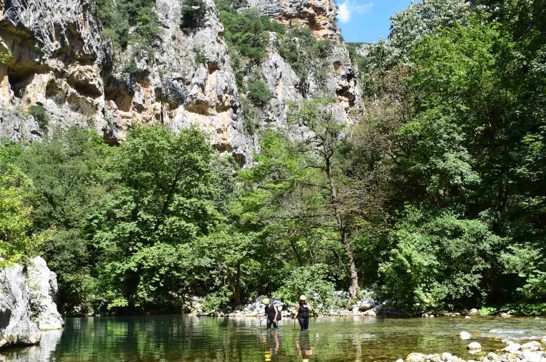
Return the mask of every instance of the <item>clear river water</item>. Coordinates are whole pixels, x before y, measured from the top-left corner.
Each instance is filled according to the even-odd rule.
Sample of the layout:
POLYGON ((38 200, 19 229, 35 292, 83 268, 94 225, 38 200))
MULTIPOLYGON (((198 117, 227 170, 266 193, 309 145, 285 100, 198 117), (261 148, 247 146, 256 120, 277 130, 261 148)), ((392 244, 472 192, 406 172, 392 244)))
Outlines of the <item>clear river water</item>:
POLYGON ((244 320, 184 317, 180 316, 149 316, 143 317, 93 318, 73 318, 67 320, 65 330, 44 333, 40 346, 21 349, 10 349, 0 353, 0 361, 23 362, 126 362, 239 361, 249 362, 292 361, 327 361, 331 362, 350 361, 393 361, 412 352, 433 353, 450 352, 464 358, 471 358, 466 349, 468 341, 459 340, 459 333, 464 330, 472 334, 474 340, 482 344, 484 353, 495 350, 503 346, 502 339, 529 340, 546 336, 546 319, 518 318, 507 319, 474 317, 470 319, 459 318, 407 319, 341 318, 323 318, 311 321, 310 331, 303 332, 295 329, 292 319, 283 320, 279 330, 267 331, 259 320, 244 320))

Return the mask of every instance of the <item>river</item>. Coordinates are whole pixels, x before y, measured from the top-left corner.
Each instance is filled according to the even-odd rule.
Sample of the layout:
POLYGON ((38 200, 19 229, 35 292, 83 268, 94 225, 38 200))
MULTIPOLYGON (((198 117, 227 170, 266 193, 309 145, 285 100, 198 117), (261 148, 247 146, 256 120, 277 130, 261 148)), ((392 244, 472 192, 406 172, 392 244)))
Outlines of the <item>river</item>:
POLYGON ((45 333, 40 346, 3 351, 0 355, 0 361, 21 362, 130 362, 233 361, 255 362, 284 361, 327 361, 331 362, 350 361, 393 361, 412 352, 433 353, 450 352, 464 358, 471 358, 466 349, 468 341, 459 340, 459 333, 464 330, 472 334, 474 340, 481 343, 484 351, 491 351, 502 347, 502 339, 525 340, 546 336, 546 319, 518 318, 505 319, 495 318, 443 318, 421 319, 329 318, 312 320, 310 330, 305 332, 294 329, 293 320, 283 320, 280 329, 267 332, 260 320, 241 320, 185 317, 179 316, 150 316, 144 317, 92 318, 72 318, 67 320, 64 331, 45 333))

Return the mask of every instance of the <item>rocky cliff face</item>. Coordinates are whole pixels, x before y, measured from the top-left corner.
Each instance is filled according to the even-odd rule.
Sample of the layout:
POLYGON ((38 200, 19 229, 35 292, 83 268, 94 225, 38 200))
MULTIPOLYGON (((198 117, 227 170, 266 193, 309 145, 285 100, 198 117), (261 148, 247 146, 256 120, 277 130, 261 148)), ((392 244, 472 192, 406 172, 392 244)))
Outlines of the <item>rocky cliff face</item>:
POLYGON ((248 0, 248 6, 258 8, 264 14, 282 23, 288 27, 306 26, 310 28, 314 36, 322 39, 341 40, 340 33, 336 23, 337 13, 337 8, 334 0, 248 0))
MULTIPOLYGON (((162 124, 175 131, 193 124, 209 135, 212 144, 219 149, 234 154, 242 164, 250 158, 259 140, 245 125, 247 114, 240 106, 243 96, 237 86, 228 47, 224 39, 224 31, 213 0, 205 0, 204 23, 194 31, 186 32, 180 26, 181 0, 156 0, 154 9, 161 27, 159 38, 152 44, 153 54, 136 54, 131 44, 123 51, 113 51, 110 43, 101 38, 101 32, 91 12, 92 0, 0 0, 0 44, 13 55, 6 65, 0 65, 0 135, 13 140, 42 138, 44 134, 76 125, 93 127, 112 145, 121 142, 130 128, 138 124, 162 124), (128 74, 127 66, 132 61, 138 76, 128 74)), ((312 71, 304 82, 280 55, 272 38, 265 61, 261 65, 261 77, 274 96, 258 113, 255 121, 259 127, 286 127, 288 102, 323 95, 337 97, 343 121, 350 122, 349 112, 358 102, 360 95, 356 74, 336 24, 336 8, 334 0, 249 0, 246 7, 256 7, 265 15, 290 27, 308 26, 317 39, 330 39, 334 45, 330 55, 316 66, 326 70, 326 77, 320 81, 312 71)))
POLYGON ((50 271, 42 257, 30 259, 26 266, 14 265, 0 269, 0 328, 0 347, 15 345, 30 345, 37 344, 40 340, 42 330, 51 330, 63 328, 63 320, 56 308, 53 298, 57 291, 56 275, 50 271))

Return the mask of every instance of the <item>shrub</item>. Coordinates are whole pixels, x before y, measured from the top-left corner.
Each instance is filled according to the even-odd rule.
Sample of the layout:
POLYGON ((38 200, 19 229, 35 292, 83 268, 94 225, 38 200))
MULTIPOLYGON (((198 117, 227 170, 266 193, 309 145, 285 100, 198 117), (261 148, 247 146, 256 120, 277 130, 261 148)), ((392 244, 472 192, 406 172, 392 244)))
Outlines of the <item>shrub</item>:
POLYGON ((332 49, 332 42, 327 40, 316 40, 313 36, 308 28, 299 27, 292 30, 279 40, 278 49, 279 53, 284 60, 287 61, 299 77, 303 79, 307 77, 309 70, 314 68, 316 60, 327 58, 332 49))
POLYGON ((40 128, 44 128, 48 125, 49 121, 49 116, 48 118, 47 112, 44 106, 40 104, 37 104, 30 107, 29 106, 29 111, 30 115, 32 115, 37 122, 40 128))
POLYGON ((258 80, 251 83, 248 88, 248 92, 247 96, 250 101, 255 105, 259 107, 265 106, 271 99, 272 95, 267 85, 263 82, 258 80))
POLYGON ((102 35, 105 38, 111 40, 115 48, 121 50, 125 50, 129 44, 136 45, 137 50, 128 56, 131 58, 128 63, 143 52, 148 53, 150 59, 153 54, 153 44, 160 34, 161 28, 154 9, 155 4, 155 0, 96 0, 94 7, 94 14, 103 28, 102 35))
POLYGON ((283 285, 275 294, 282 300, 288 303, 295 304, 302 294, 307 296, 310 302, 317 311, 323 311, 335 307, 341 307, 337 302, 343 299, 338 296, 335 291, 335 286, 329 277, 330 273, 326 264, 316 264, 315 265, 296 268, 284 281, 283 285))

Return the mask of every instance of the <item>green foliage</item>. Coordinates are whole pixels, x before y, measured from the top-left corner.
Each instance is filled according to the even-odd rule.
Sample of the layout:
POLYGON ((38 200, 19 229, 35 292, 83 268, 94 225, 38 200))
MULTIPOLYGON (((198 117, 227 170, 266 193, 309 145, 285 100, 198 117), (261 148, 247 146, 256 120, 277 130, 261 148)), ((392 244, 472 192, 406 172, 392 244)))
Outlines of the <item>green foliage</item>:
POLYGON ((251 83, 248 87, 248 92, 247 97, 255 106, 260 107, 264 107, 271 99, 273 97, 269 88, 264 82, 258 80, 251 83))
POLYGON ((0 52, 0 64, 4 64, 13 57, 10 51, 8 50, 6 51, 4 51, 0 52))
POLYGON ((49 122, 49 117, 46 110, 44 106, 40 104, 35 104, 37 105, 32 105, 28 110, 29 114, 32 115, 38 124, 40 128, 44 129, 48 124, 49 122))
POLYGON ((222 0, 218 5, 219 7, 219 16, 225 29, 225 39, 229 46, 230 54, 232 58, 232 64, 235 70, 237 82, 239 87, 243 88, 243 77, 249 73, 252 67, 261 63, 265 57, 269 39, 269 32, 274 32, 280 34, 284 34, 285 30, 283 25, 272 21, 267 17, 263 16, 255 9, 236 11, 232 4, 222 0))
POLYGON ((32 181, 28 191, 33 194, 33 209, 34 233, 40 233, 51 229, 47 241, 41 250, 50 267, 58 275, 60 300, 63 311, 68 313, 92 311, 90 296, 94 293, 93 286, 91 262, 93 249, 86 234, 90 229, 86 218, 103 203, 108 194, 106 182, 109 176, 109 155, 111 151, 97 134, 81 128, 72 128, 65 133, 61 132, 48 139, 27 146, 17 160, 21 168, 32 181))
POLYGON ((389 258, 379 269, 383 279, 383 288, 384 296, 399 306, 418 311, 440 308, 453 307, 459 308, 466 304, 475 305, 481 302, 482 278, 492 267, 495 257, 494 250, 501 242, 500 238, 492 234, 488 229, 488 225, 478 220, 464 220, 449 212, 445 212, 437 216, 426 214, 416 209, 409 208, 396 226, 391 235, 391 243, 395 246, 389 253, 389 258))
POLYGON ((289 63, 291 67, 301 79, 306 79, 310 71, 320 65, 322 59, 326 59, 331 53, 333 45, 329 40, 319 40, 315 39, 308 27, 299 27, 292 30, 279 40, 278 49, 280 55, 289 63))
POLYGON ((93 240, 99 255, 98 274, 104 302, 109 308, 124 307, 143 308, 149 305, 166 308, 179 302, 187 290, 187 277, 190 251, 188 243, 212 231, 220 219, 213 200, 216 190, 211 165, 212 150, 200 133, 194 129, 184 130, 177 136, 162 127, 135 129, 115 155, 113 161, 116 166, 115 186, 111 198, 93 218, 93 226, 96 230, 93 240))
POLYGON ((152 58, 153 52, 153 45, 160 35, 161 28, 154 9, 155 4, 155 0, 98 0, 94 3, 93 11, 95 16, 99 21, 103 29, 102 33, 103 37, 112 41, 115 51, 115 55, 119 56, 121 52, 126 50, 128 45, 132 45, 132 49, 131 53, 124 56, 125 62, 125 70, 131 75, 138 75, 139 72, 135 64, 135 58, 152 58))
POLYGON ((207 63, 207 58, 205 53, 199 49, 194 49, 195 58, 195 62, 198 64, 202 64, 206 65, 207 63))
POLYGON ((339 300, 336 296, 335 289, 335 284, 331 277, 328 266, 323 264, 314 264, 314 265, 295 268, 284 281, 282 286, 275 295, 285 302, 296 305, 300 295, 306 295, 313 306, 318 312, 322 311, 325 312, 332 308, 341 307, 345 307, 339 304, 339 300))
POLYGON ((32 217, 31 194, 27 191, 30 181, 22 172, 13 165, 0 163, 0 254, 2 258, 2 263, 18 262, 27 257, 34 256, 43 240, 36 235, 32 235, 31 231, 32 227, 32 217))

